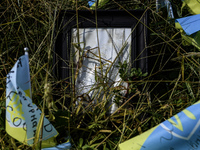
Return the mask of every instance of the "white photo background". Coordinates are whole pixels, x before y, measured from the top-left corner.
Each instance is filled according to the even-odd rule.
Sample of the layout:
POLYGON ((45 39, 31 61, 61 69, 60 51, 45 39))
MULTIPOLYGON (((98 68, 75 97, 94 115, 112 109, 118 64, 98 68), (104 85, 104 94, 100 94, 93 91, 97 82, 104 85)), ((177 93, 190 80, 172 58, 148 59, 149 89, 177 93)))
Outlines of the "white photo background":
POLYGON ((126 94, 127 83, 122 81, 119 75, 119 66, 118 68, 119 60, 122 64, 125 61, 129 63, 131 67, 130 60, 131 52, 130 54, 131 46, 131 28, 98 28, 98 30, 95 28, 79 28, 79 32, 77 32, 77 29, 73 29, 72 34, 72 41, 73 45, 80 45, 78 49, 77 46, 74 47, 74 56, 75 56, 74 60, 77 66, 75 68, 76 72, 78 69, 78 74, 75 83, 76 95, 79 96, 85 94, 89 97, 90 101, 92 100, 94 104, 98 102, 103 102, 105 99, 110 101, 107 107, 109 107, 109 113, 113 113, 117 109, 117 105, 114 102, 114 97, 113 88, 120 87, 118 86, 124 87, 125 90, 122 90, 122 93, 126 94), (103 82, 107 85, 107 89, 103 89, 103 82), (100 51, 100 56, 98 55, 100 51), (79 33, 79 35, 76 34, 79 33))

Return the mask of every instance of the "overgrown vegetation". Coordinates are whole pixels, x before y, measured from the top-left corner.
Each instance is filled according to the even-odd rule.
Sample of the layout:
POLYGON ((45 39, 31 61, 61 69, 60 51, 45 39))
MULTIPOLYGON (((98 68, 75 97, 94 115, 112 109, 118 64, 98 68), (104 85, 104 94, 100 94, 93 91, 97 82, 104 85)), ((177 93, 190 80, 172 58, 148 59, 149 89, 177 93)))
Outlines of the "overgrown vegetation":
MULTIPOLYGON (((57 16, 55 12, 63 9, 74 10, 79 9, 88 10, 88 0, 82 0, 78 1, 68 0, 64 1, 60 0, 53 0, 49 1, 41 0, 2 0, 0 3, 0 55, 0 90, 1 94, 0 99, 0 149, 4 150, 11 149, 32 149, 14 140, 5 132, 5 103, 6 75, 19 57, 24 54, 23 47, 29 47, 30 63, 30 67, 33 101, 40 109, 45 101, 45 108, 46 116, 53 124, 60 134, 57 138, 58 143, 65 142, 69 134, 71 137, 72 149, 117 149, 118 144, 146 131, 184 109, 199 100, 200 59, 195 55, 191 57, 185 57, 188 52, 199 52, 195 47, 182 45, 182 41, 180 33, 174 26, 174 20, 167 17, 167 11, 163 8, 160 12, 156 12, 155 0, 146 1, 140 0, 110 0, 105 5, 97 9, 148 9, 150 14, 149 27, 150 32, 149 43, 150 62, 151 69, 148 74, 143 73, 137 68, 133 69, 129 72, 125 73, 126 63, 119 64, 121 78, 129 84, 129 90, 130 96, 125 97, 119 92, 124 89, 117 88, 111 91, 116 95, 115 100, 119 107, 113 114, 107 115, 107 109, 102 109, 110 99, 104 96, 105 104, 101 101, 95 104, 88 100, 86 108, 81 101, 75 106, 78 97, 66 93, 66 85, 64 81, 60 81, 53 76, 53 51, 55 39, 54 36, 54 27, 57 20, 57 16), (69 107, 62 104, 71 97, 73 97, 69 107), (62 99, 52 99, 55 95, 60 96, 62 99), (60 89, 55 89, 55 85, 61 84, 60 89)), ((183 17, 189 15, 186 9, 181 15, 181 0, 172 0, 175 18, 183 17)), ((108 86, 99 82, 103 91, 106 93, 108 86)), ((81 99, 89 100, 88 95, 84 94, 81 99)), ((72 86, 70 82, 68 86, 72 86)))

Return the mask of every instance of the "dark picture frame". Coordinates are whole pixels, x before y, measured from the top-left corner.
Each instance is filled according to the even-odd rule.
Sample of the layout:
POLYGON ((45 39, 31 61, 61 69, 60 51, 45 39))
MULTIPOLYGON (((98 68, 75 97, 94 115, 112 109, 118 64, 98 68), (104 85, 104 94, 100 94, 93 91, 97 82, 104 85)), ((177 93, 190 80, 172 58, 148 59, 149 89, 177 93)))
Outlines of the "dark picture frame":
MULTIPOLYGON (((148 43, 148 28, 147 30, 148 22, 148 12, 144 10, 131 10, 127 11, 119 10, 97 10, 97 23, 99 28, 102 27, 125 28, 130 28, 135 30, 132 33, 131 45, 132 49, 131 58, 132 67, 137 68, 141 68, 142 72, 148 72, 148 51, 147 47, 148 43)), ((62 29, 58 34, 55 42, 54 65, 55 63, 54 73, 57 78, 63 80, 68 79, 69 75, 69 62, 70 58, 71 40, 71 32, 72 28, 76 28, 77 24, 76 11, 62 11, 59 15, 58 24, 60 29, 62 29)), ((91 27, 96 28, 95 11, 88 11, 82 10, 84 11, 78 11, 78 16, 79 28, 87 28, 91 27)))
POLYGON ((56 37, 54 52, 54 74, 57 79, 65 81, 67 83, 71 82, 70 76, 71 78, 70 57, 70 52, 72 48, 72 29, 77 28, 77 22, 79 28, 131 28, 131 68, 140 68, 144 74, 149 71, 148 60, 148 48, 147 50, 148 42, 148 28, 147 30, 148 22, 148 11, 144 10, 131 10, 127 11, 121 10, 98 10, 95 12, 94 10, 88 11, 90 10, 79 10, 78 12, 71 10, 63 11, 59 12, 59 16, 57 25, 55 29, 55 33, 56 37))

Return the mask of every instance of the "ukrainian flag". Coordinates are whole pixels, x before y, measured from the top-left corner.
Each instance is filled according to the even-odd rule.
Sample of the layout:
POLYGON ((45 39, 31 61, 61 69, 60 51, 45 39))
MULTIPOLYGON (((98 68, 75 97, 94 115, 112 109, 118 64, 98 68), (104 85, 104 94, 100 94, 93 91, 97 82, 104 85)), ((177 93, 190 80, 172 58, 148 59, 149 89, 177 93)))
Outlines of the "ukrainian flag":
MULTIPOLYGON (((6 130, 8 134, 17 140, 27 145, 31 146, 34 144, 34 140, 37 128, 38 127, 41 114, 41 112, 36 105, 32 103, 31 88, 30 76, 29 69, 29 63, 28 52, 25 52, 25 55, 21 56, 17 61, 14 66, 7 75, 6 84, 6 130)), ((51 123, 44 117, 43 124, 42 143, 42 148, 56 146, 56 142, 54 140, 58 133, 51 123)), ((71 144, 68 141, 68 149, 71 144)))
POLYGON ((199 110, 200 106, 200 101, 197 102, 174 116, 155 127, 147 131, 140 135, 128 140, 123 143, 119 144, 119 150, 199 150, 200 148, 200 114, 199 110))
MULTIPOLYGON (((95 9, 95 8, 97 1, 97 0, 92 0, 88 2, 89 5, 91 9, 95 9)), ((109 1, 107 0, 98 0, 98 8, 99 7, 103 6, 104 5, 109 1)))
POLYGON ((27 135, 27 125, 25 117, 26 116, 23 109, 23 101, 22 96, 27 99, 30 103, 32 103, 31 96, 31 87, 29 69, 29 64, 28 55, 22 55, 17 61, 14 66, 7 75, 6 84, 6 130, 9 135, 10 135, 14 138, 23 143, 28 144, 27 135))

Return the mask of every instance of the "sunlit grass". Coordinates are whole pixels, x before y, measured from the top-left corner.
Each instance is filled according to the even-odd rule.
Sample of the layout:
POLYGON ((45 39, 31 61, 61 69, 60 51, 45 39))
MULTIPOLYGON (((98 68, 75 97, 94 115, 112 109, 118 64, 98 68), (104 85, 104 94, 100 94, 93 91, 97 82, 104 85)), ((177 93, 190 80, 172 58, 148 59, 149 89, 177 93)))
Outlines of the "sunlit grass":
MULTIPOLYGON (((183 46, 179 31, 174 26, 174 20, 169 20, 164 11, 157 13, 155 10, 155 1, 148 2, 138 1, 134 2, 126 1, 130 5, 125 5, 124 1, 116 1, 112 0, 102 7, 102 9, 108 9, 112 8, 119 9, 148 9, 150 14, 149 25, 148 27, 150 31, 149 42, 150 65, 151 69, 147 76, 137 80, 128 82, 135 88, 132 92, 130 97, 123 98, 124 102, 120 104, 118 109, 111 115, 106 112, 110 109, 106 105, 113 94, 121 95, 115 91, 120 89, 111 89, 104 83, 99 82, 95 89, 98 93, 105 92, 106 96, 95 95, 98 99, 104 99, 95 104, 93 98, 84 106, 84 101, 80 101, 76 105, 77 97, 73 91, 66 93, 66 90, 74 85, 57 79, 53 74, 54 63, 53 65, 54 44, 56 37, 54 34, 54 28, 58 18, 56 13, 63 9, 88 9, 87 1, 83 1, 75 3, 74 1, 61 1, 57 0, 49 1, 32 1, 26 0, 22 1, 12 0, 4 0, 0 2, 0 16, 1 20, 0 25, 0 102, 0 149, 31 149, 10 137, 5 131, 5 95, 6 85, 5 83, 6 75, 20 56, 24 54, 23 47, 29 47, 30 67, 33 101, 40 109, 44 111, 45 115, 53 124, 60 134, 57 139, 58 143, 65 142, 67 137, 70 135, 73 149, 116 149, 119 143, 123 142, 153 127, 189 106, 199 100, 199 83, 200 75, 199 64, 200 60, 196 55, 187 57, 191 52, 198 52, 196 48, 183 46), (144 88, 136 88, 142 84, 144 88), (54 96, 61 97, 58 99, 53 99, 54 96)), ((181 1, 175 3, 177 8, 181 8, 181 1)), ((86 94, 80 98, 88 99, 86 94)), ((72 84, 77 79, 74 75, 72 84)))

